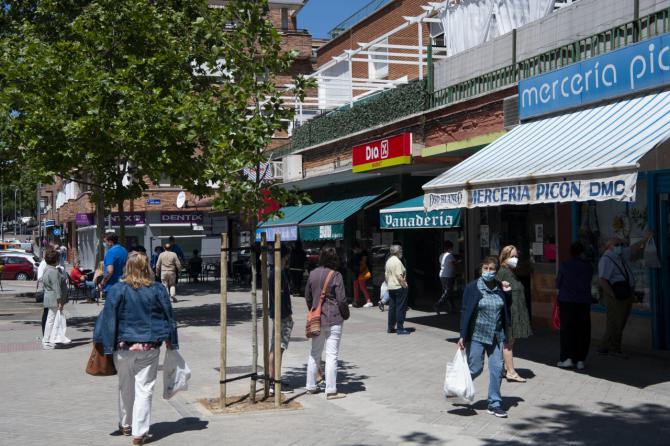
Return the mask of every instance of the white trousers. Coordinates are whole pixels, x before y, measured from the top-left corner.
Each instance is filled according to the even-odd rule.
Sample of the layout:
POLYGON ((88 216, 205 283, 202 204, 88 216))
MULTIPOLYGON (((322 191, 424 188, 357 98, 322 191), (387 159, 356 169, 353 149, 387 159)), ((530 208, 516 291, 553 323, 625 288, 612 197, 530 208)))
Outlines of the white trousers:
POLYGON ((312 338, 311 351, 308 360, 306 386, 307 390, 314 391, 317 386, 316 381, 317 371, 320 366, 322 352, 325 344, 326 355, 325 366, 326 393, 337 393, 337 385, 336 381, 339 349, 342 331, 342 325, 335 325, 330 327, 322 326, 320 335, 316 338, 312 338))
POLYGON ((136 352, 125 350, 116 350, 113 357, 119 379, 119 399, 118 403, 119 423, 122 427, 132 426, 132 436, 140 437, 148 433, 150 426, 150 416, 153 393, 157 375, 160 349, 153 349, 142 352, 136 352))
POLYGON ((42 346, 49 346, 53 345, 48 341, 51 337, 54 325, 57 308, 49 308, 42 340, 42 346))

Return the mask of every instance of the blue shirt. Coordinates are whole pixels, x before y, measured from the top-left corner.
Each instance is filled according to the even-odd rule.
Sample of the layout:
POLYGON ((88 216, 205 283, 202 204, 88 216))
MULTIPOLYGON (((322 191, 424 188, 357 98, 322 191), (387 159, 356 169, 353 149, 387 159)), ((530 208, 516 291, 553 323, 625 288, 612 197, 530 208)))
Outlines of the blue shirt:
POLYGON ((128 257, 127 251, 120 244, 116 244, 109 249, 104 258, 104 265, 103 269, 107 275, 107 266, 113 265, 114 271, 107 281, 104 291, 107 292, 113 285, 117 283, 122 276, 124 267, 128 257))
POLYGON ((561 302, 566 302, 590 304, 592 300, 591 285, 593 274, 593 268, 590 264, 583 260, 578 258, 574 258, 564 263, 560 266, 556 280, 556 287, 558 290, 558 300, 561 302))
POLYGON ((182 250, 179 245, 175 244, 172 245, 172 250, 177 256, 179 258, 180 262, 183 262, 185 258, 182 250))

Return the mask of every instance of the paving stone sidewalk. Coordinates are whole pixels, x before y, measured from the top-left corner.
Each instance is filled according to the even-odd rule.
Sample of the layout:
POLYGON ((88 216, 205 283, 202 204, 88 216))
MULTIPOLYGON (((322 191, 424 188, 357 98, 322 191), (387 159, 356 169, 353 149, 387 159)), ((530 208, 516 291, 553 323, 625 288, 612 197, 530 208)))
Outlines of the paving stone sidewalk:
MULTIPOLYGON (((326 401, 322 395, 302 395, 309 343, 302 333, 306 310, 303 298, 292 298, 296 322, 291 344, 284 357, 284 378, 296 388, 294 395, 303 408, 299 410, 212 416, 197 403, 197 399, 218 396, 219 304, 213 286, 206 285, 182 287, 183 300, 176 305, 182 353, 194 372, 189 389, 167 402, 160 397, 161 378, 157 383, 152 416, 156 445, 204 445, 211 444, 248 445, 519 445, 523 444, 620 445, 668 445, 670 436, 670 362, 663 356, 633 355, 629 360, 592 356, 584 372, 561 370, 555 367, 559 339, 552 333, 541 334, 518 342, 516 366, 529 382, 522 384, 504 382, 502 392, 510 418, 501 420, 486 414, 486 372, 476 380, 477 398, 473 407, 443 398, 442 389, 446 362, 455 354, 457 315, 437 315, 409 310, 407 326, 417 330, 409 336, 398 336, 385 333, 385 314, 376 309, 352 309, 352 318, 344 324, 338 389, 348 394, 344 400, 326 401)), ((3 295, 0 304, 0 417, 0 444, 45 445, 129 445, 129 438, 112 436, 116 423, 116 378, 97 378, 86 375, 83 370, 89 351, 88 341, 99 306, 83 304, 68 304, 69 335, 73 340, 72 348, 42 352, 38 339, 41 308, 28 298, 3 295)), ((228 366, 231 373, 246 373, 251 363, 249 293, 232 292, 229 297, 228 366)), ((248 380, 229 385, 229 394, 242 394, 249 391, 248 380)))

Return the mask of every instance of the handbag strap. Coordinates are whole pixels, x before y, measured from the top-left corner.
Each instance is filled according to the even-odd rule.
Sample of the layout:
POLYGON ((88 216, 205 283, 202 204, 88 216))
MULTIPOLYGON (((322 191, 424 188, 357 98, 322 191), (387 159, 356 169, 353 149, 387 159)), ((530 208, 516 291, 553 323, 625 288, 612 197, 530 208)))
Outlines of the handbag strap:
POLYGON ((615 259, 608 255, 605 255, 614 265, 619 271, 622 275, 627 283, 630 283, 630 277, 628 273, 627 268, 625 264, 623 264, 623 268, 621 267, 615 259))
POLYGON ((332 278, 334 274, 334 270, 330 270, 328 273, 324 282, 320 296, 319 303, 316 309, 320 312, 322 306, 325 300, 326 294, 332 278))

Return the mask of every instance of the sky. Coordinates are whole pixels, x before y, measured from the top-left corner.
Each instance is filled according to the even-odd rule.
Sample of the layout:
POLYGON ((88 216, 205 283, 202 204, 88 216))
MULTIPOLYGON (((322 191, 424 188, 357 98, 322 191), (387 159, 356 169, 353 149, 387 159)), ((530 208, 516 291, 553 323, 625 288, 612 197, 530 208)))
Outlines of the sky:
POLYGON ((308 4, 298 13, 298 28, 306 29, 316 38, 329 38, 328 31, 355 12, 370 2, 370 0, 309 0, 308 4))

